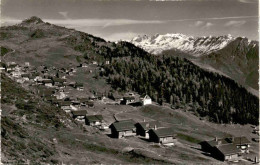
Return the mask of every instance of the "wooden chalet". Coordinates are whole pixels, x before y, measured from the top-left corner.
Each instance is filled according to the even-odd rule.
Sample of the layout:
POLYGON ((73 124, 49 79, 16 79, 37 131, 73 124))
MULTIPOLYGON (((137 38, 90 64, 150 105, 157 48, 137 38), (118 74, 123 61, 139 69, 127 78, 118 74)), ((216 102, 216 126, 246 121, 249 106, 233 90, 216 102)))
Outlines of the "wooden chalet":
POLYGON ((53 86, 53 81, 50 79, 43 79, 42 82, 42 84, 46 86, 51 87, 53 86))
POLYGON ((87 98, 78 98, 79 103, 80 101, 81 106, 86 106, 86 103, 90 100, 87 98))
POLYGON ((79 66, 76 67, 80 67, 84 68, 88 67, 88 64, 86 63, 81 63, 80 65, 79 63, 79 66))
POLYGON ((85 103, 88 108, 94 108, 95 106, 93 101, 89 101, 85 103))
POLYGON ((85 119, 86 113, 87 115, 87 110, 80 110, 76 111, 71 111, 72 115, 73 118, 79 121, 84 121, 85 119))
POLYGON ((215 147, 220 145, 233 144, 239 149, 240 149, 242 153, 247 153, 249 152, 249 148, 251 143, 246 137, 232 137, 220 138, 220 139, 216 137, 214 140, 206 141, 204 141, 200 143, 201 147, 202 150, 206 152, 212 152, 213 147, 215 147))
POLYGON ((140 122, 135 124, 136 128, 136 131, 137 135, 143 136, 144 137, 149 138, 149 133, 148 133, 150 129, 158 128, 162 126, 161 125, 160 122, 156 121, 145 122, 144 120, 144 122, 140 122))
POLYGON ((239 154, 241 154, 241 151, 235 146, 237 145, 231 144, 226 144, 224 145, 218 145, 213 148, 212 153, 214 153, 213 157, 214 157, 220 160, 225 161, 237 161, 239 158, 239 154))
POLYGON ((74 88, 75 88, 76 82, 69 82, 68 86, 70 86, 74 88))
POLYGON ((84 86, 83 83, 76 83, 74 87, 75 88, 80 91, 83 91, 84 90, 84 86))
POLYGON ((112 136, 116 138, 121 138, 131 136, 135 136, 136 134, 136 129, 135 124, 133 120, 124 120, 122 121, 117 121, 111 124, 110 127, 112 136))
POLYGON ((116 102, 121 103, 119 102, 123 101, 123 97, 116 93, 112 93, 109 95, 109 99, 110 98, 116 102))
POLYGON ((241 150, 242 153, 249 153, 249 148, 251 143, 247 138, 243 136, 244 137, 230 137, 226 139, 229 141, 229 142, 234 144, 234 146, 235 144, 237 148, 241 150))
POLYGON ((38 90, 39 95, 42 97, 52 96, 55 92, 55 90, 49 89, 42 89, 38 90))
POLYGON ((58 104, 61 109, 71 109, 70 105, 72 104, 71 101, 61 101, 63 102, 59 102, 58 104))
POLYGON ((97 98, 96 96, 95 98, 95 95, 91 94, 89 97, 89 99, 93 101, 98 99, 97 98))
POLYGON ((154 129, 151 129, 148 131, 149 135, 149 140, 156 143, 167 145, 174 145, 174 144, 176 141, 176 135, 173 129, 171 128, 158 128, 157 130, 156 126, 154 129))
POLYGON ((29 78, 30 76, 30 74, 24 73, 26 74, 21 74, 21 77, 25 78, 29 78))
POLYGON ((125 97, 123 97, 123 99, 122 103, 126 105, 130 104, 135 102, 135 97, 129 96, 125 97))
POLYGON ((100 126, 103 122, 103 116, 101 115, 88 115, 90 116, 86 116, 85 121, 86 125, 95 126, 100 126))
POLYGON ((222 145, 229 144, 228 140, 227 142, 225 138, 219 138, 215 137, 215 139, 209 141, 205 141, 198 143, 201 145, 201 149, 206 152, 210 152, 211 153, 213 149, 213 147, 217 146, 218 145, 222 145))
POLYGON ((19 68, 18 64, 14 63, 16 62, 10 62, 12 63, 7 63, 6 72, 10 73, 10 72, 14 71, 18 66, 19 68))
POLYGON ((53 82, 53 85, 58 86, 64 86, 64 84, 66 81, 66 79, 58 78, 52 78, 53 82))
POLYGON ((80 101, 76 100, 72 100, 71 103, 71 105, 77 109, 78 108, 82 105, 81 104, 80 101), (76 107, 77 107, 77 108, 76 108, 76 107))

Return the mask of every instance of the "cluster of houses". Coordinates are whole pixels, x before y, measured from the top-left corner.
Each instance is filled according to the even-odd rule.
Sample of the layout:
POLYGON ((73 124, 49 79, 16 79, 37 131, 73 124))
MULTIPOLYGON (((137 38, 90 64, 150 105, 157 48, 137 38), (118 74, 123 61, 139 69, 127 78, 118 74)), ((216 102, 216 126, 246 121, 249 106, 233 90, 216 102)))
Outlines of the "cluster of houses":
MULTIPOLYGON (((83 83, 75 82, 67 82, 66 75, 72 75, 76 72, 76 68, 67 69, 63 68, 58 69, 53 67, 51 69, 41 65, 40 71, 35 68, 31 68, 29 62, 26 62, 23 67, 13 62, 9 62, 2 70, 4 70, 21 83, 25 81, 30 81, 37 85, 45 87, 43 88, 38 88, 38 94, 46 101, 60 108, 70 115, 76 120, 90 126, 96 127, 102 130, 105 130, 110 128, 112 137, 117 138, 122 138, 132 136, 140 136, 152 142, 164 145, 174 145, 176 141, 176 134, 172 128, 168 127, 163 127, 159 121, 145 121, 136 123, 132 120, 127 120, 117 121, 113 123, 108 127, 101 114, 89 115, 86 108, 95 108, 94 100, 102 100, 106 97, 104 93, 96 93, 86 98, 68 98, 63 89, 69 86, 79 91, 83 91, 84 87, 83 83), (57 72, 49 74, 50 70, 56 70, 57 72), (60 96, 56 94, 60 92, 60 96)), ((209 153, 214 157, 221 160, 238 160, 241 154, 245 153, 249 153, 249 149, 251 142, 245 137, 228 137, 224 138, 216 138, 210 141, 205 141, 200 143, 202 150, 209 153)), ((108 98, 112 99, 117 104, 131 105, 138 102, 144 105, 152 104, 152 99, 147 95, 141 96, 138 100, 132 92, 124 96, 114 93, 108 94, 108 98)), ((253 132, 259 136, 259 129, 255 128, 253 132)), ((87 67, 87 64, 81 64, 77 67, 87 67)), ((109 65, 109 61, 105 63, 109 65)))
POLYGON ((78 90, 84 90, 84 87, 82 83, 75 82, 67 83, 66 80, 66 76, 71 75, 76 72, 76 68, 71 67, 73 68, 68 69, 62 68, 59 69, 54 67, 40 66, 38 67, 40 68, 30 67, 30 62, 24 62, 26 63, 22 66, 19 65, 14 62, 7 62, 7 63, 2 69, 8 73, 11 77, 15 78, 17 82, 23 83, 26 81, 30 81, 35 83, 35 85, 43 85, 48 87, 52 87, 63 88, 67 86, 72 86, 78 90))
POLYGON ((213 157, 214 157, 220 160, 227 161, 237 161, 239 160, 241 155, 243 154, 247 154, 249 153, 249 149, 251 142, 245 137, 235 137, 231 136, 233 137, 218 138, 216 137, 215 139, 208 141, 204 141, 200 143, 202 151, 210 153, 213 157))
POLYGON ((176 134, 172 128, 168 127, 162 127, 162 126, 159 121, 154 121, 146 122, 146 121, 135 123, 133 120, 129 119, 131 120, 127 120, 117 121, 115 122, 110 125, 111 133, 112 137, 118 138, 122 138, 132 136, 136 136, 138 135, 152 142, 164 145, 175 145, 173 144, 177 141, 176 137, 176 134))
MULTIPOLYGON (((61 91, 65 88, 69 86, 74 88, 79 91, 84 91, 84 84, 79 82, 71 81, 73 82, 67 82, 67 81, 66 77, 73 75, 76 71, 77 73, 77 68, 72 67, 68 69, 64 68, 47 67, 47 66, 42 65, 37 68, 33 67, 31 67, 29 62, 24 62, 26 63, 22 66, 19 65, 14 62, 8 62, 3 69, 8 73, 9 73, 11 77, 15 78, 16 81, 20 83, 24 83, 26 81, 30 81, 34 85, 40 85, 56 89, 56 91, 61 91)), ((140 103, 143 105, 152 104, 152 99, 147 95, 144 96, 137 99, 133 93, 129 93, 129 94, 124 96, 124 97, 117 94, 112 94, 108 96, 110 99, 114 100, 114 104, 123 104, 127 105, 136 103, 140 103)), ((94 95, 90 97, 90 99, 95 100, 95 99, 102 100, 107 97, 102 93, 99 92, 94 95)), ((83 63, 78 66, 83 68, 89 66, 85 63, 83 63)), ((109 61, 106 61, 105 64, 109 64, 109 61)), ((49 95, 49 100, 51 95, 49 95)))
POLYGON ((138 99, 137 100, 135 96, 134 98, 134 94, 130 93, 129 92, 128 96, 124 96, 121 100, 121 104, 128 105, 130 105, 136 103, 141 103, 141 105, 147 105, 152 104, 152 99, 147 95, 142 96, 138 99))

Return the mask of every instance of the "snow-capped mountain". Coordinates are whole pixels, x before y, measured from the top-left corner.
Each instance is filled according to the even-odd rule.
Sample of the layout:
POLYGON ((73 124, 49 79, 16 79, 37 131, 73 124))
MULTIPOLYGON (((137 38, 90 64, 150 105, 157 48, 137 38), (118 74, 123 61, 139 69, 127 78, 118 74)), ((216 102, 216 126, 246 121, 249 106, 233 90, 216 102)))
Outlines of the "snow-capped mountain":
POLYGON ((191 54, 198 57, 203 55, 208 54, 221 49, 223 48, 231 42, 235 40, 235 38, 230 35, 220 36, 216 37, 212 36, 202 37, 197 37, 187 36, 183 34, 177 33, 175 34, 169 34, 161 35, 157 34, 152 36, 145 35, 141 36, 138 36, 132 39, 130 42, 137 46, 138 46, 149 52, 154 54, 158 54, 165 50, 176 49, 186 53, 191 54))
POLYGON ((245 37, 232 37, 231 35, 217 36, 197 37, 187 36, 182 34, 176 33, 178 34, 169 34, 161 35, 157 34, 152 36, 144 35, 133 38, 130 42, 137 46, 138 46, 151 53, 160 55, 163 51, 163 54, 168 55, 183 57, 191 61, 202 68, 228 76, 242 85, 246 86, 249 89, 255 93, 257 93, 258 87, 258 71, 259 49, 259 42, 249 40, 245 37), (251 90, 252 87, 255 91, 251 90))

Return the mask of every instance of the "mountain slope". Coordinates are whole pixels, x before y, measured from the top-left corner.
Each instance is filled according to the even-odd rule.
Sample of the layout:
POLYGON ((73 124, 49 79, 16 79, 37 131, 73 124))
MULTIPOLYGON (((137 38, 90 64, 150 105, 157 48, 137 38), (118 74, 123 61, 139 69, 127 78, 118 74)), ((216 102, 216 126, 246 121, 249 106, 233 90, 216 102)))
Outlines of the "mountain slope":
POLYGON ((258 42, 254 41, 248 42, 248 39, 239 37, 234 40, 234 41, 230 42, 227 46, 222 49, 212 53, 199 59, 200 63, 205 63, 222 72, 226 74, 233 79, 237 81, 241 84, 251 87, 257 90, 258 88, 258 65, 259 55, 258 42))
POLYGON ((124 42, 120 42, 116 44, 111 42, 107 42, 103 39, 93 36, 89 34, 43 22, 38 17, 33 17, 26 20, 19 24, 11 26, 5 27, 1 27, 1 32, 5 37, 0 39, 0 45, 6 49, 15 50, 10 56, 5 56, 1 59, 9 61, 14 61, 18 63, 24 63, 26 60, 37 66, 38 65, 45 64, 48 66, 63 66, 76 65, 80 62, 96 60, 99 64, 103 62, 107 59, 117 56, 122 56, 146 54, 148 53, 143 50, 133 46, 132 44, 124 42))
MULTIPOLYGON (((103 163, 112 164, 193 164, 218 164, 218 161, 202 153, 198 148, 198 141, 210 139, 216 136, 231 136, 226 132, 211 127, 209 121, 207 124, 191 114, 192 113, 217 123, 221 122, 225 123, 234 122, 242 124, 248 123, 257 124, 258 104, 258 99, 233 81, 225 77, 205 71, 197 67, 188 61, 174 57, 167 57, 163 58, 154 56, 128 42, 111 43, 92 35, 43 22, 43 21, 35 16, 17 25, 0 28, 4 37, 0 39, 0 44, 7 50, 2 59, 4 63, 14 61, 19 64, 29 61, 34 71, 45 65, 50 69, 54 66, 58 69, 65 68, 76 68, 75 77, 67 75, 67 80, 84 82, 85 87, 92 90, 93 83, 98 90, 102 90, 109 85, 123 93, 130 89, 141 94, 149 93, 154 100, 160 103, 171 103, 173 108, 152 105, 141 107, 135 107, 127 105, 109 105, 101 101, 97 101, 94 108, 88 109, 89 114, 102 114, 108 125, 114 122, 116 114, 121 120, 132 118, 138 123, 144 119, 160 121, 168 127, 173 127, 178 135, 179 142, 173 147, 163 147, 155 145, 139 137, 134 137, 123 139, 113 139, 107 133, 93 127, 84 125, 74 120, 67 114, 59 108, 43 100, 35 91, 41 87, 28 83, 19 84, 7 77, 8 73, 2 74, 2 97, 1 101, 2 115, 1 126, 2 160, 7 164, 19 164, 26 163, 37 164, 41 163, 66 164, 99 164, 103 163), (79 71, 78 64, 86 62, 96 75, 79 71), (110 65, 102 64, 109 59, 110 65), (105 82, 100 85, 99 80, 105 82), (91 63, 97 61, 98 65, 91 63), (188 110, 193 112, 184 112, 188 110)), ((86 98, 88 90, 83 90, 86 98)), ((67 88, 72 92, 77 89, 67 88)))
POLYGON ((122 148, 130 145, 126 142, 122 142, 115 139, 112 139, 97 129, 89 127, 82 128, 82 125, 76 122, 67 114, 62 110, 53 105, 45 102, 38 96, 23 88, 4 74, 1 74, 2 90, 2 94, 1 107, 2 111, 1 122, 1 163, 6 164, 63 164, 100 164, 105 162, 109 164, 121 164, 125 163, 130 164, 142 164, 146 163, 151 164, 168 164, 173 162, 159 158, 158 158, 153 155, 147 155, 137 150, 129 152, 122 152, 122 148))
POLYGON ((171 34, 161 35, 157 34, 153 36, 138 36, 130 41, 137 46, 141 47, 149 52, 159 55, 160 54, 172 55, 186 58, 193 62, 197 65, 205 69, 219 73, 231 78, 248 88, 248 89, 254 93, 257 93, 258 87, 258 63, 259 55, 258 57, 259 50, 258 45, 260 44, 256 41, 250 41, 246 38, 238 37, 235 38, 230 35, 225 36, 213 37, 212 36, 206 37, 192 37, 181 34, 171 34))

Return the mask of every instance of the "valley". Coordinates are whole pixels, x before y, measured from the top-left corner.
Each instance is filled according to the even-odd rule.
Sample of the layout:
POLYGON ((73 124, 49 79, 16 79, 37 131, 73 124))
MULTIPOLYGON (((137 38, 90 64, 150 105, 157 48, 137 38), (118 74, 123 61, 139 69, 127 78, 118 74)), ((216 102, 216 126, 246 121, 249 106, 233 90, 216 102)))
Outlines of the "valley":
MULTIPOLYGON (((1 52, 6 52, 1 55, 1 99, 2 115, 1 123, 2 163, 29 163, 36 164, 40 163, 67 164, 130 164, 206 164, 253 164, 255 159, 259 154, 259 142, 252 139, 259 139, 258 121, 258 98, 247 91, 231 79, 202 69, 185 59, 174 57, 157 57, 127 42, 109 42, 89 34, 47 23, 36 17, 31 17, 20 24, 7 27, 1 27, 1 33, 6 37, 0 38, 1 52), (138 135, 120 138, 112 137, 111 124, 131 119, 135 123, 158 121, 162 128, 171 128, 174 132, 174 143, 169 146, 145 137, 138 135), (213 153, 205 152, 200 145, 201 142, 215 139, 216 138, 245 137, 249 142, 248 152, 240 149, 237 160, 223 161, 215 157, 213 153), (86 124, 86 119, 94 115, 102 115, 101 124, 86 124), (153 101, 144 106, 144 95, 153 101), (74 116, 74 112, 84 111, 84 115, 74 116)), ((150 130, 161 130, 155 127, 150 130)))

